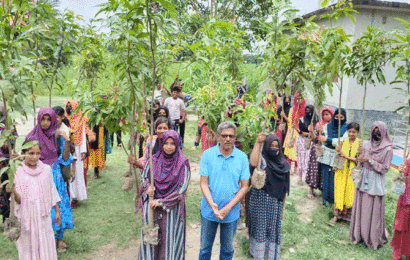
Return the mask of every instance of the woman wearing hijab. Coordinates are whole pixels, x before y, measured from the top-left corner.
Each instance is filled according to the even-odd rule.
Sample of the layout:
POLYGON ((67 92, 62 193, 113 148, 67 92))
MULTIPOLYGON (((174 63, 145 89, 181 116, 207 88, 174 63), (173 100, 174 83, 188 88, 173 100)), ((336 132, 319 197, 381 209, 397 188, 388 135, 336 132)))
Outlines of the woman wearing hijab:
POLYGON ((297 157, 298 173, 299 180, 298 183, 302 185, 302 177, 307 175, 308 165, 311 149, 305 149, 305 138, 309 137, 310 133, 309 129, 312 125, 317 123, 317 118, 314 118, 314 108, 311 104, 305 107, 305 116, 299 120, 299 129, 297 129, 298 135, 296 142, 297 157))
POLYGON ((306 182, 309 186, 309 190, 308 197, 313 200, 314 197, 314 189, 322 189, 322 178, 319 164, 317 160, 316 147, 323 144, 317 139, 321 134, 328 123, 331 122, 334 113, 334 109, 329 106, 324 106, 321 111, 321 121, 313 125, 313 129, 309 129, 312 136, 312 140, 308 162, 308 167, 306 175, 306 182))
POLYGON ((398 200, 395 220, 394 225, 394 231, 392 240, 390 245, 393 247, 393 260, 401 260, 403 255, 407 256, 407 260, 410 259, 410 182, 409 178, 410 174, 410 159, 407 159, 404 165, 399 168, 401 174, 403 174, 406 178, 406 186, 404 194, 400 195, 398 200))
POLYGON ((266 171, 266 179, 264 187, 260 189, 251 188, 248 209, 248 217, 251 255, 252 259, 265 260, 280 259, 281 235, 281 222, 285 199, 290 187, 290 166, 281 150, 280 138, 275 135, 271 135, 267 136, 266 133, 260 133, 252 152, 250 162, 252 167, 257 167, 260 151, 262 148, 261 168, 266 171))
POLYGON ((66 118, 69 120, 70 128, 73 133, 74 142, 75 148, 74 158, 76 158, 75 163, 75 168, 76 176, 74 180, 70 185, 70 193, 72 200, 71 207, 75 209, 78 205, 78 201, 87 199, 86 180, 86 174, 84 174, 84 166, 83 162, 86 158, 87 152, 87 141, 86 136, 88 136, 90 142, 95 141, 95 136, 89 127, 87 123, 88 119, 86 115, 83 116, 83 111, 78 111, 77 113, 73 113, 79 105, 77 101, 73 100, 68 100, 66 103, 66 118))
POLYGON ((148 142, 145 149, 143 157, 142 157, 137 160, 133 154, 129 155, 128 162, 141 169, 143 169, 145 165, 149 158, 149 152, 150 154, 149 148, 152 144, 153 149, 152 151, 152 155, 155 155, 159 150, 159 140, 163 134, 167 131, 171 129, 171 124, 170 120, 166 117, 160 116, 155 122, 154 128, 155 134, 156 135, 154 135, 148 139, 148 142))
MULTIPOLYGON (((2 173, 0 177, 0 214, 3 215, 3 222, 9 217, 10 213, 10 194, 11 194, 10 190, 9 181, 9 177, 6 170, 6 172, 2 173)), ((8 166, 10 156, 10 152, 8 146, 8 144, 4 144, 0 149, 0 159, 7 159, 0 161, 0 171, 4 167, 8 166)), ((0 102, 0 123, 5 126, 6 121, 5 116, 5 112, 4 105, 0 102)), ((5 127, 0 126, 0 135, 5 129, 5 127)))
POLYGON ((292 165, 291 175, 295 173, 295 169, 298 167, 297 162, 296 141, 298 134, 298 130, 297 132, 299 121, 300 119, 305 116, 306 101, 301 97, 299 93, 296 93, 294 100, 294 106, 290 110, 288 120, 288 128, 285 140, 284 141, 284 154, 291 165, 294 164, 294 168, 292 165))
POLYGON ((333 167, 335 158, 337 154, 335 149, 338 144, 338 140, 339 122, 340 120, 340 134, 341 138, 340 141, 342 142, 348 137, 347 134, 346 111, 342 108, 340 112, 337 108, 331 122, 327 124, 322 135, 318 137, 320 142, 324 143, 323 150, 323 156, 318 158, 318 162, 322 165, 320 167, 321 172, 323 193, 322 194, 322 199, 323 205, 330 204, 334 204, 334 174, 333 167))
POLYGON ((393 155, 393 144, 388 133, 385 123, 378 121, 371 125, 371 135, 370 139, 365 145, 363 155, 358 160, 363 163, 363 170, 361 179, 356 188, 352 212, 352 219, 350 229, 350 238, 353 243, 356 244, 362 241, 369 247, 376 249, 387 241, 387 230, 385 229, 384 210, 385 180, 385 175, 389 170, 393 155))
POLYGON ((93 178, 96 179, 100 177, 100 170, 105 170, 106 156, 106 152, 105 148, 106 138, 108 133, 105 127, 97 125, 93 127, 93 131, 95 134, 96 138, 94 142, 90 142, 88 145, 88 150, 90 155, 89 160, 89 161, 91 165, 94 169, 94 173, 93 178))
POLYGON ((287 133, 287 124, 289 120, 289 114, 291 107, 291 98, 290 96, 288 96, 283 97, 283 105, 280 105, 278 108, 277 112, 278 118, 276 119, 278 127, 281 123, 285 123, 285 129, 286 130, 282 131, 278 128, 277 129, 276 135, 280 138, 282 143, 283 143, 287 133))
POLYGON ((148 224, 149 220, 149 207, 153 208, 154 214, 154 221, 159 227, 159 244, 156 246, 145 245, 142 233, 139 259, 146 260, 162 259, 167 260, 176 260, 185 258, 185 238, 186 228, 185 205, 185 195, 187 191, 190 178, 190 168, 188 160, 184 155, 181 149, 179 134, 173 130, 169 130, 163 134, 159 140, 159 151, 152 157, 153 171, 152 171, 148 160, 141 175, 140 204, 143 224, 148 224), (154 189, 150 188, 151 174, 154 174, 154 189))
POLYGON ((26 140, 37 140, 41 147, 40 161, 45 164, 50 165, 53 176, 54 183, 57 189, 58 194, 61 200, 58 204, 60 210, 61 220, 61 225, 57 226, 55 221, 55 209, 51 207, 51 214, 53 221, 53 228, 57 242, 57 252, 66 252, 67 246, 63 240, 64 230, 73 228, 73 222, 70 204, 70 199, 67 192, 67 187, 63 178, 60 165, 69 165, 74 161, 70 153, 69 138, 64 131, 57 132, 57 116, 53 108, 40 108, 37 118, 37 124, 31 132, 27 135, 26 140))
POLYGON ((156 109, 156 110, 154 114, 154 116, 155 122, 157 118, 163 116, 161 117, 165 117, 169 119, 169 111, 167 107, 162 105, 160 106, 156 109))

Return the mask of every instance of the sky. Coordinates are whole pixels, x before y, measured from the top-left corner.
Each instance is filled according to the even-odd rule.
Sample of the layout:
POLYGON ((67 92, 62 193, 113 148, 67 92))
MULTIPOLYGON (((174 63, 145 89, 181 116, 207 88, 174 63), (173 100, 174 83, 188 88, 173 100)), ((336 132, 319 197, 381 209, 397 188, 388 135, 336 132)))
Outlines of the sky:
MULTIPOLYGON (((86 23, 92 18, 93 18, 96 13, 99 9, 97 6, 102 3, 106 2, 108 0, 60 0, 60 9, 63 10, 67 8, 73 11, 78 15, 82 16, 86 23)), ((318 0, 292 0, 295 7, 300 10, 300 16, 318 9, 318 0)), ((410 1, 406 0, 404 1, 410 1)))

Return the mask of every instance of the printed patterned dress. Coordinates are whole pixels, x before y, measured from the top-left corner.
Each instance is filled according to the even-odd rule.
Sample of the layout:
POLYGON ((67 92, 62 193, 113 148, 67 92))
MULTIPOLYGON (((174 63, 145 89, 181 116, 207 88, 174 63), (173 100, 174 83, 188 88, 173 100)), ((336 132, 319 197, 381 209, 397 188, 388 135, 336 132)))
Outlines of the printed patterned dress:
POLYGON ((319 136, 319 132, 315 130, 315 134, 316 138, 314 139, 313 140, 311 144, 308 162, 308 164, 306 176, 306 183, 311 187, 315 189, 322 189, 321 180, 321 173, 319 169, 319 163, 317 162, 316 147, 317 146, 322 144, 318 141, 317 137, 319 136))
POLYGON ((73 221, 70 203, 70 199, 67 190, 67 186, 62 175, 60 164, 65 166, 69 165, 73 162, 73 158, 71 153, 67 161, 63 160, 63 151, 65 146, 65 142, 63 138, 59 136, 60 149, 61 153, 58 158, 57 162, 52 165, 51 166, 53 176, 53 180, 56 187, 61 200, 58 204, 59 204, 61 220, 61 225, 57 226, 55 219, 55 209, 51 207, 51 214, 53 222, 52 223, 53 229, 55 232, 56 239, 60 240, 63 239, 64 231, 66 229, 73 229, 73 221))
POLYGON ((294 107, 292 107, 289 113, 289 117, 288 118, 289 120, 288 125, 288 129, 284 143, 283 148, 284 146, 284 154, 289 160, 293 161, 297 161, 296 142, 298 135, 297 131, 294 128, 292 122, 294 122, 294 115, 294 107), (294 145, 290 147, 289 148, 291 141, 295 141, 293 143, 294 145))
MULTIPOLYGON (((185 238, 186 228, 185 203, 184 201, 190 179, 190 172, 188 167, 186 167, 184 180, 179 190, 173 193, 166 198, 160 200, 161 207, 154 209, 154 221, 159 227, 159 239, 160 241, 158 246, 152 246, 141 243, 140 249, 139 260, 157 260, 161 259, 168 260, 176 260, 185 259, 185 238)), ((143 203, 142 208, 142 219, 144 224, 149 223, 149 197, 145 191, 142 196, 143 203)), ((142 190, 147 189, 149 185, 149 163, 147 163, 141 175, 142 190)), ((141 234, 141 241, 143 241, 143 234, 141 234)))

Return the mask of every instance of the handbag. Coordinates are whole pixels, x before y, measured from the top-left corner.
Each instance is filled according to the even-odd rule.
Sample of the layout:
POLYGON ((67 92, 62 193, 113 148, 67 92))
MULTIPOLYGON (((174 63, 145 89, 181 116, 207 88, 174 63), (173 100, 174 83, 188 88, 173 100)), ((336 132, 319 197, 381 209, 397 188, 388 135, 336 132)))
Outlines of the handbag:
POLYGON ((393 178, 392 188, 392 192, 393 192, 399 195, 403 195, 405 193, 406 185, 406 176, 402 175, 404 174, 399 174, 393 178))
POLYGON ((284 131, 286 130, 286 123, 285 122, 281 122, 279 125, 278 129, 283 132, 284 131))
POLYGON ((357 186, 358 186, 361 180, 362 176, 363 169, 361 164, 358 164, 351 170, 350 175, 356 187, 357 186))
POLYGON ((335 160, 334 158, 333 168, 338 169, 340 170, 344 168, 344 164, 346 159, 339 155, 336 155, 335 160))
POLYGON ((261 164, 261 158, 262 148, 261 146, 258 159, 258 163, 257 167, 254 171, 252 175, 251 182, 253 187, 257 189, 261 189, 265 186, 266 176, 266 171, 260 168, 261 164))
POLYGON ((319 157, 323 157, 324 153, 323 152, 323 147, 320 141, 315 147, 316 156, 319 157))
POLYGON ((122 180, 122 188, 124 191, 128 191, 132 189, 133 188, 134 178, 134 177, 131 170, 129 170, 123 175, 122 180))
POLYGON ((66 165, 60 164, 60 167, 62 175, 63 178, 65 183, 69 182, 69 181, 71 177, 71 165, 66 165))
POLYGON ((304 139, 304 146, 305 150, 310 150, 311 146, 312 138, 311 139, 310 135, 304 139))
MULTIPOLYGON (((344 168, 344 164, 346 160, 346 159, 341 156, 338 154, 337 154, 334 160, 333 164, 333 168, 341 170, 344 168)), ((339 144, 341 147, 341 143, 339 139, 339 144)))
POLYGON ((296 140, 294 136, 294 129, 292 129, 292 133, 288 143, 287 144, 287 148, 293 148, 295 146, 296 140))

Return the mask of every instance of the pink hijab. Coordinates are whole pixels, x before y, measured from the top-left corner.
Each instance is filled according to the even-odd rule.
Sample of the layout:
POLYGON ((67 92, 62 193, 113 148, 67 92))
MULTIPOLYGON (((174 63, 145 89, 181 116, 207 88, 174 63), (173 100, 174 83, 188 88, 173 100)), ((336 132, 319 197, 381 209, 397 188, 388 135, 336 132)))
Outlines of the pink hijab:
POLYGON ((321 111, 321 122, 320 122, 322 126, 324 126, 328 123, 324 118, 324 112, 326 111, 330 113, 333 118, 334 113, 334 109, 332 107, 328 106, 324 106, 321 111))
MULTIPOLYGON (((373 160, 377 162, 382 162, 386 161, 384 160, 386 155, 385 150, 388 148, 393 146, 393 143, 388 133, 388 131, 387 127, 384 122, 378 121, 377 121, 372 124, 371 129, 371 134, 376 127, 377 128, 379 129, 381 134, 381 140, 377 141, 373 139, 372 134, 370 137, 370 139, 366 146, 365 153, 366 156, 373 160)), ((389 167, 391 162, 387 161, 385 163, 385 168, 389 167)))
POLYGON ((40 109, 37 118, 37 124, 31 132, 27 135, 26 140, 34 140, 39 142, 42 148, 40 160, 44 163, 50 165, 54 164, 58 160, 58 156, 57 147, 54 138, 54 136, 57 130, 57 119, 56 114, 52 108, 47 107, 40 109), (49 128, 45 130, 42 129, 40 124, 42 119, 45 115, 49 115, 51 119, 51 124, 49 128))
MULTIPOLYGON (((188 160, 184 155, 181 149, 180 144, 180 139, 178 133, 173 130, 169 130, 163 134, 159 140, 159 151, 154 155, 152 160, 153 162, 154 182, 155 188, 155 198, 159 199, 164 198, 168 196, 175 191, 179 189, 184 180, 185 174, 185 167, 190 167, 188 160), (172 138, 174 141, 176 147, 176 151, 171 155, 166 154, 164 150, 164 144, 168 138, 172 138)), ((147 174, 150 176, 151 173, 147 174)))

